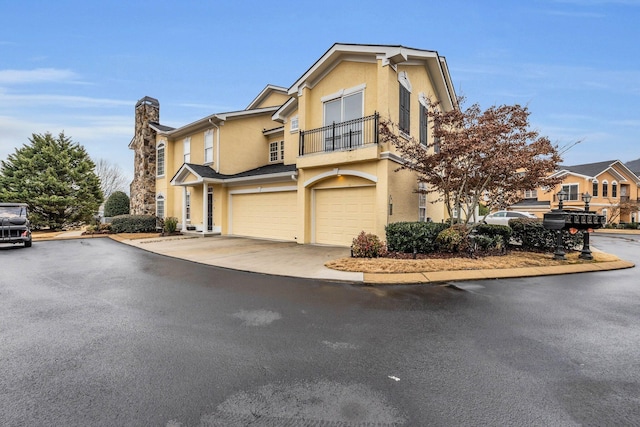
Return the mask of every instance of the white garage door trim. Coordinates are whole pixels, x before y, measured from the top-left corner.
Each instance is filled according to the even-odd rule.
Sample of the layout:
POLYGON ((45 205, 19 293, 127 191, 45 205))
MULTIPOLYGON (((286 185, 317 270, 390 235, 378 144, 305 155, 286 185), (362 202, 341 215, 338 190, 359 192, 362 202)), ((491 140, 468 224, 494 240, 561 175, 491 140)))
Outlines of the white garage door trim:
MULTIPOLYGON (((328 244, 323 242, 318 242, 317 236, 318 232, 317 223, 317 218, 318 208, 317 197, 318 191, 323 192, 329 192, 333 190, 366 189, 373 189, 372 201, 375 209, 375 185, 361 185, 359 186, 333 187, 313 189, 312 193, 312 219, 311 242, 315 244, 328 244)), ((375 213, 376 212, 372 211, 373 219, 375 223, 375 213)))

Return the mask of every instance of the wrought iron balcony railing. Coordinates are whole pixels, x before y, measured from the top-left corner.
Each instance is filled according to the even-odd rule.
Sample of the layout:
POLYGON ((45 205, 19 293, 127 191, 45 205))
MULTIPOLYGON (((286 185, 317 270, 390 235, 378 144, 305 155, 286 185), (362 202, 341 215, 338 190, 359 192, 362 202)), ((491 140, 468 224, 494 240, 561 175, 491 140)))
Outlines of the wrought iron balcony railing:
POLYGON ((338 151, 355 149, 374 144, 378 144, 379 140, 379 115, 377 112, 373 115, 340 123, 335 123, 320 128, 299 132, 299 155, 304 155, 313 153, 338 151))

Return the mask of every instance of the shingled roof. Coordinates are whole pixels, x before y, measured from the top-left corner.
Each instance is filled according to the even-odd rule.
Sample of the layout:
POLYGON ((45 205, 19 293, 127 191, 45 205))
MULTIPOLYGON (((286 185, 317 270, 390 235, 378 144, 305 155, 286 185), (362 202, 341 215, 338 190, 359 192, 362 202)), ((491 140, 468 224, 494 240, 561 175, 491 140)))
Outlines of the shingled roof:
POLYGON ((606 170, 615 163, 618 161, 616 160, 609 160, 600 162, 569 166, 563 165, 559 166, 558 168, 560 171, 565 170, 573 173, 590 177, 594 177, 606 170))
POLYGON ((626 163, 625 164, 635 175, 640 176, 640 159, 637 159, 626 163))

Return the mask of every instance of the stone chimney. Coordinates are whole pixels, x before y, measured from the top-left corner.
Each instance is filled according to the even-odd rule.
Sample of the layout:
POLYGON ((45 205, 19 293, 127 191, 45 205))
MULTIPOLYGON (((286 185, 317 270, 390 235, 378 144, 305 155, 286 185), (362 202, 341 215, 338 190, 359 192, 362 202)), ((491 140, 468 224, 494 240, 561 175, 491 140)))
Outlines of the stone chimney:
POLYGON ((135 134, 129 146, 134 152, 134 177, 130 187, 130 213, 136 215, 155 215, 156 209, 155 203, 156 189, 156 132, 150 127, 150 123, 159 124, 159 103, 157 99, 146 96, 136 103, 135 110, 135 134))

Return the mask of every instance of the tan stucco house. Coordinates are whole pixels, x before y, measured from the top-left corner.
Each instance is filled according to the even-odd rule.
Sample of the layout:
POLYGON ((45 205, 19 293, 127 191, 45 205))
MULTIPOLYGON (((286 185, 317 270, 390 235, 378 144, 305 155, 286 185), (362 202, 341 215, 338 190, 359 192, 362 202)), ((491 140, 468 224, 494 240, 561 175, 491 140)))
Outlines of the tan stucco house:
POLYGON ((396 171, 402 161, 393 147, 378 140, 379 120, 388 119, 399 124, 402 135, 426 142, 432 137, 426 119, 427 99, 440 102, 440 108, 453 109, 456 98, 445 58, 433 51, 386 45, 335 44, 289 87, 268 85, 244 110, 213 114, 178 128, 163 126, 159 120, 159 102, 147 96, 136 105, 136 133, 129 147, 136 152, 135 177, 131 187, 132 213, 177 217, 181 228, 203 234, 220 234, 294 241, 303 244, 323 244, 347 246, 360 231, 375 233, 383 238, 387 223, 402 221, 442 221, 445 217, 444 206, 425 195, 416 193, 419 184, 413 171, 396 171))
POLYGON ((541 189, 525 192, 523 200, 509 207, 510 210, 522 210, 531 212, 540 217, 551 209, 558 207, 557 193, 563 190, 567 195, 567 199, 563 203, 564 208, 568 210, 582 210, 586 206, 582 198, 584 193, 589 193, 592 197, 590 203, 590 210, 605 216, 608 222, 637 222, 640 214, 637 209, 624 209, 625 204, 637 204, 640 194, 640 178, 625 164, 618 160, 600 162, 569 166, 560 166, 553 176, 562 177, 562 183, 551 189, 541 189))

